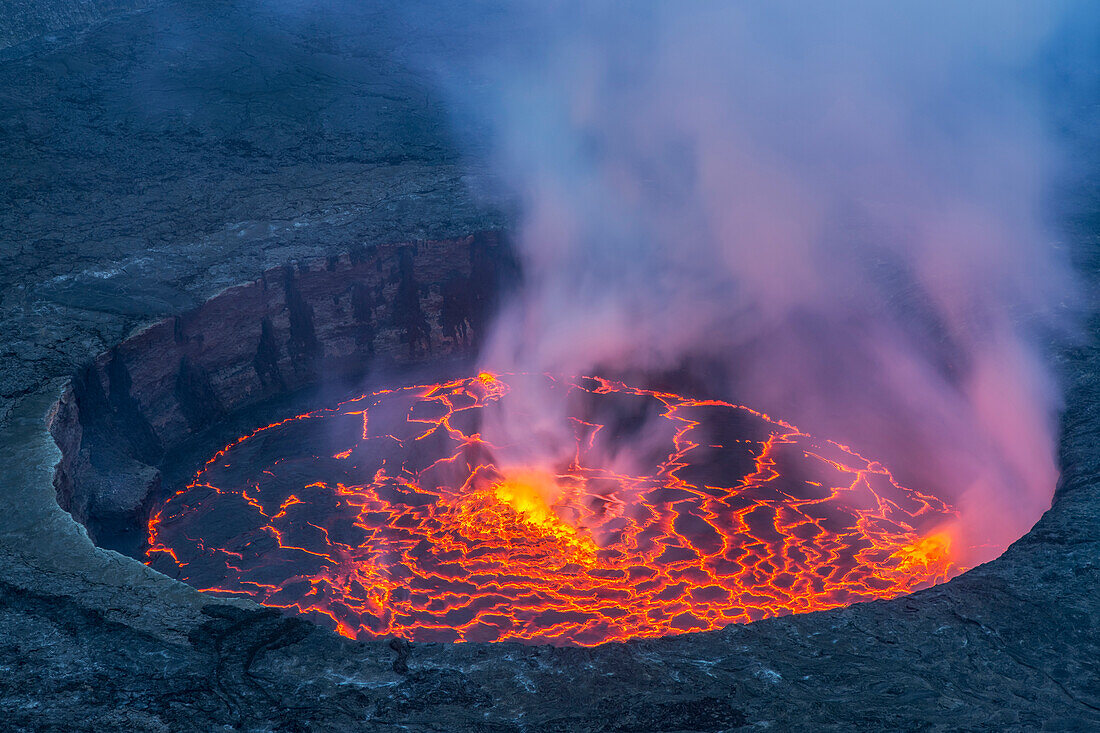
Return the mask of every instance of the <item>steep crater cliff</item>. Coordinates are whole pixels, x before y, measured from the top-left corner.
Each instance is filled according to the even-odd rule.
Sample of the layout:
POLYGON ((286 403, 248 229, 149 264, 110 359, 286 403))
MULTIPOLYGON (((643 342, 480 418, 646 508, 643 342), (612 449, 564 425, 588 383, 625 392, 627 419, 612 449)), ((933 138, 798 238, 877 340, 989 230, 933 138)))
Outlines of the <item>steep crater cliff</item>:
POLYGON ((339 395, 370 379, 396 378, 411 372, 446 372, 467 361, 505 282, 516 275, 506 246, 495 231, 460 239, 358 248, 344 255, 272 268, 255 281, 227 289, 196 308, 146 327, 76 372, 51 414, 49 428, 63 454, 54 475, 58 503, 84 526, 98 545, 140 557, 149 508, 161 490, 163 472, 187 464, 188 457, 232 426, 243 426, 308 395, 339 395))

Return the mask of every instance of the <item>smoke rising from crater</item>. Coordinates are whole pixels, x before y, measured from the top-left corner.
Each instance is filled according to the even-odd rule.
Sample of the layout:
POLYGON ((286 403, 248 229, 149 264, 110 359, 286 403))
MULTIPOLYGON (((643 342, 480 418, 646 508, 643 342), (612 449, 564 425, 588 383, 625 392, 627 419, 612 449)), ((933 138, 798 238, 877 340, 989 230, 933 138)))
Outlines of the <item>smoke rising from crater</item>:
MULTIPOLYGON (((714 394, 773 413, 888 462, 903 483, 935 492, 962 508, 969 561, 988 560, 1026 530, 1049 505, 1057 479, 1055 448, 1059 393, 1041 348, 1066 325, 1075 285, 1044 210, 1044 199, 1059 172, 1059 154, 1047 129, 1033 62, 1073 17, 1073 6, 1047 3, 829 3, 556 3, 523 6, 526 33, 487 46, 475 67, 487 93, 474 98, 491 131, 498 168, 521 202, 518 241, 524 284, 498 316, 482 354, 488 370, 577 374, 691 372, 714 394)), ((517 462, 552 459, 572 437, 559 434, 556 405, 545 400, 487 427, 517 462)))

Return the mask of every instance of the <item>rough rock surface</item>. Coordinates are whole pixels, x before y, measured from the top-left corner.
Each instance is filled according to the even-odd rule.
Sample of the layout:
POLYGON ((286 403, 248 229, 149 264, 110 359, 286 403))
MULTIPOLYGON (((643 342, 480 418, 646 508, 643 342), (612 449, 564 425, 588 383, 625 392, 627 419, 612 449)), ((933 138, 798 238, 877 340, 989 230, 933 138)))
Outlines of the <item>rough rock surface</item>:
MULTIPOLYGON (((43 421, 69 375, 143 326, 294 260, 345 254, 363 245, 456 237, 497 227, 499 216, 474 204, 462 177, 471 169, 448 141, 444 114, 425 81, 393 59, 412 32, 367 3, 362 13, 379 15, 369 38, 231 3, 186 2, 116 19, 48 43, 33 41, 9 49, 0 65, 0 505, 0 701, 4 729, 19 731, 390 731, 1093 730, 1100 728, 1100 349, 1089 339, 1061 357, 1068 390, 1061 445, 1063 480, 1052 509, 999 559, 939 587, 906 598, 661 640, 579 649, 471 644, 355 643, 250 604, 215 601, 115 553, 98 549, 56 501, 52 479, 60 454, 43 421)), ((1099 207, 1093 201, 1072 242, 1090 293, 1100 293, 1099 207)), ((1087 332, 1100 333, 1095 308, 1087 332)))
POLYGON ((113 16, 150 6, 159 0, 4 0, 0 5, 0 50, 26 40, 73 28, 92 24, 113 16))
POLYGON ((44 375, 59 376, 108 349, 140 325, 187 310, 225 288, 253 280, 268 269, 295 261, 347 253, 361 246, 462 236, 500 226, 500 216, 476 205, 466 183, 484 173, 451 145, 447 111, 427 80, 395 58, 415 30, 365 6, 354 26, 379 32, 354 34, 330 23, 263 11, 263 3, 191 1, 113 19, 50 43, 34 40, 9 49, 0 68, 0 265, 4 286, 0 292, 0 418, 12 407, 13 399, 40 389, 44 375))

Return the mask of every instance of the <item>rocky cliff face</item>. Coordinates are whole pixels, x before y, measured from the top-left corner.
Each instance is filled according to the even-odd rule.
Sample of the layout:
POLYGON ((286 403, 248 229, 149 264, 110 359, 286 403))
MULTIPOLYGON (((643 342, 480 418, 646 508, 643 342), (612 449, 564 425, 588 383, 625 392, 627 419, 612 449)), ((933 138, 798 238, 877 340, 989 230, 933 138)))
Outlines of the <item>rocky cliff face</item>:
POLYGON ((373 370, 393 371, 416 364, 468 356, 509 272, 510 254, 495 231, 459 239, 355 249, 342 255, 273 268, 256 281, 227 289, 199 307, 145 328, 79 370, 51 415, 50 428, 62 453, 55 479, 59 504, 96 535, 101 531, 140 523, 161 480, 156 467, 171 446, 186 440, 233 412, 319 383, 362 379, 373 370))

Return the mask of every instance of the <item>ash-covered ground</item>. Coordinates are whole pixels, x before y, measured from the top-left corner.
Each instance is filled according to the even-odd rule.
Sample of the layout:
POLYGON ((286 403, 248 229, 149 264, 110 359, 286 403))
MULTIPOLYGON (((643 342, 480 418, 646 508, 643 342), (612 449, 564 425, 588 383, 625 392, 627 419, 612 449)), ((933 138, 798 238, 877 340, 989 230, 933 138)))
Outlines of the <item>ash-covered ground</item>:
MULTIPOLYGON (((457 152, 446 111, 426 80, 401 59, 413 38, 422 44, 424 29, 396 21, 380 3, 366 3, 350 27, 306 22, 254 3, 193 0, 105 18, 128 3, 101 3, 103 12, 42 14, 5 37, 22 42, 0 50, 0 480, 0 694, 5 728, 18 731, 120 730, 383 731, 1084 730, 1100 728, 1100 346, 1100 319, 1091 301, 1083 339, 1056 357, 1067 388, 1060 447, 1063 476, 1052 509, 999 559, 915 596, 674 638, 585 648, 351 642, 312 625, 253 606, 216 601, 115 553, 99 550, 56 502, 52 473, 59 454, 43 418, 73 371, 148 323, 186 311, 226 287, 255 280, 267 268, 384 243, 459 236, 506 226, 508 218, 470 192, 484 190, 485 164, 457 152), (94 26, 63 27, 70 21, 97 20, 94 26)), ((1100 289, 1100 198, 1092 175, 1066 205, 1066 239, 1092 300, 1100 289)), ((1097 145, 1085 137, 1096 103, 1072 109, 1067 125, 1084 158, 1097 157, 1097 145)), ((438 43, 454 43, 441 19, 438 43)))

